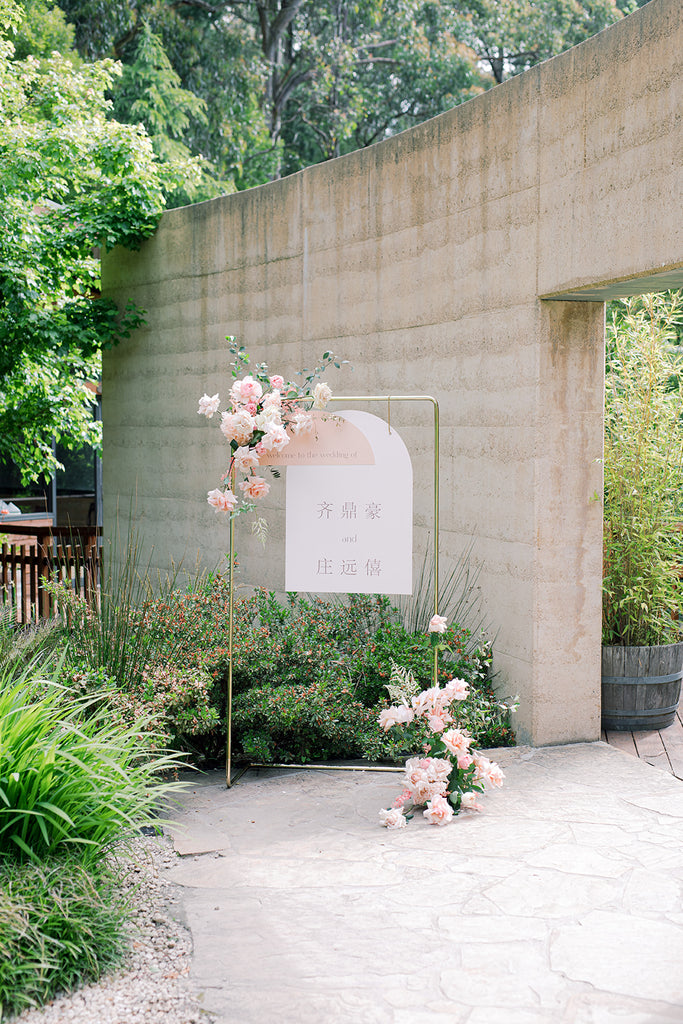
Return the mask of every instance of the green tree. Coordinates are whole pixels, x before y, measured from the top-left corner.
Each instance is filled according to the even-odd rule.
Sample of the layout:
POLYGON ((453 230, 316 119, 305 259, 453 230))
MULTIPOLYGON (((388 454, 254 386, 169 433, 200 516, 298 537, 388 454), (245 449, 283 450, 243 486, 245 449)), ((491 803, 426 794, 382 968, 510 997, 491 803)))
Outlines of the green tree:
POLYGON ((300 167, 364 147, 414 125, 464 101, 491 84, 477 71, 475 53, 459 42, 454 33, 455 20, 442 6, 422 0, 368 0, 364 3, 338 0, 305 8, 293 26, 292 54, 302 83, 291 94, 282 132, 285 145, 284 170, 288 173, 300 167), (310 77, 302 79, 306 67, 310 77))
POLYGON ((140 322, 140 312, 132 307, 119 311, 112 303, 99 298, 99 249, 120 245, 136 248, 141 238, 153 232, 164 207, 164 193, 180 187, 192 167, 177 168, 159 163, 143 128, 113 122, 106 94, 119 68, 111 61, 75 66, 66 55, 16 60, 10 33, 21 32, 21 13, 12 0, 0 0, 0 201, 3 211, 3 231, 0 237, 0 458, 16 462, 26 482, 54 469, 53 437, 69 448, 97 442, 97 427, 92 421, 93 394, 87 383, 97 378, 99 349, 115 344, 140 322))
MULTIPOLYGON (((60 7, 75 31, 75 44, 82 58, 89 60, 113 57, 127 66, 138 64, 133 80, 126 78, 114 85, 117 111, 128 116, 132 102, 138 102, 142 111, 149 105, 145 93, 146 81, 160 75, 150 65, 160 58, 140 51, 140 37, 149 32, 160 43, 178 80, 172 87, 192 93, 203 106, 204 116, 190 116, 181 128, 171 106, 166 108, 166 125, 159 120, 166 104, 155 105, 156 136, 163 135, 185 146, 189 152, 200 159, 204 172, 199 191, 192 200, 264 183, 275 175, 277 161, 272 148, 263 104, 264 70, 260 47, 251 28, 232 11, 233 4, 190 1, 161 4, 153 0, 140 0, 131 6, 116 0, 60 0, 60 7), (120 100, 117 95, 120 89, 126 94, 120 100)), ((165 95, 169 95, 170 79, 166 68, 163 85, 165 95)), ((172 196, 169 205, 187 201, 187 197, 172 196)))
MULTIPOLYGON (((272 178, 368 144, 436 114, 469 97, 487 84, 475 67, 475 54, 453 36, 455 21, 439 4, 417 0, 240 0, 223 0, 210 9, 226 24, 243 26, 244 38, 259 49, 262 75, 261 104, 268 134, 272 178)), ((184 0, 184 9, 207 9, 206 0, 184 0)), ((245 153, 245 166, 253 154, 245 153)))
POLYGON ((15 31, 11 31, 11 40, 14 45, 14 59, 23 59, 30 55, 40 58, 49 56, 55 51, 65 54, 70 53, 76 56, 73 46, 74 40, 74 29, 67 22, 63 13, 58 7, 50 6, 42 0, 24 0, 20 7, 24 14, 15 31))
POLYGON ((491 72, 497 83, 561 52, 583 41, 622 17, 623 12, 616 0, 459 0, 457 5, 461 18, 461 38, 470 43, 480 60, 491 72))
MULTIPOLYGON (((136 38, 134 59, 130 64, 123 64, 121 78, 114 91, 113 114, 118 121, 142 124, 151 139, 154 150, 161 161, 190 169, 197 163, 184 139, 191 123, 207 124, 206 104, 203 99, 181 86, 181 80, 171 63, 160 38, 145 23, 136 38)), ((199 160, 200 175, 196 182, 192 170, 188 177, 193 187, 180 189, 168 197, 169 205, 178 205, 211 197, 232 189, 230 183, 216 181, 210 161, 199 160)))

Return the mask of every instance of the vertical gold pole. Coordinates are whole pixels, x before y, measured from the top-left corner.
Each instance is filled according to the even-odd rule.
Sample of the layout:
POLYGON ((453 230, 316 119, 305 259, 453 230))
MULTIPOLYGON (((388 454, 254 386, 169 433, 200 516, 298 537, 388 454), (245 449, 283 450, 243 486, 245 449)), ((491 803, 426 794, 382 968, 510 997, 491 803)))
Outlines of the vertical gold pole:
MULTIPOLYGON (((434 399, 434 613, 439 614, 439 468, 440 464, 439 455, 439 409, 438 402, 434 399)), ((438 686, 438 647, 434 647, 434 686, 438 686)))
MULTIPOLYGON (((233 659, 233 626, 234 570, 234 517, 231 512, 229 523, 229 595, 228 648, 228 677, 226 715, 226 782, 227 788, 231 788, 231 755, 232 693, 233 659)), ((230 475, 230 489, 234 494, 235 471, 233 466, 230 475)))

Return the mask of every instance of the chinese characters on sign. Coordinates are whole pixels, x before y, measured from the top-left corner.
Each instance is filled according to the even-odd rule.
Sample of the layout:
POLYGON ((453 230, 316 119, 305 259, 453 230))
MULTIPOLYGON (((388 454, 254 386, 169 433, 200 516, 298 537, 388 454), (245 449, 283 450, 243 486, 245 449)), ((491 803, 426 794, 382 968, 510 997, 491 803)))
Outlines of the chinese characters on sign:
MULTIPOLYGON (((341 576, 354 577, 361 575, 381 577, 382 573, 382 564, 380 559, 371 557, 366 560, 364 565, 360 565, 358 559, 353 557, 343 557, 335 564, 334 560, 323 556, 317 561, 316 576, 333 576, 338 572, 341 576)), ((355 501, 351 500, 343 502, 339 509, 335 509, 334 503, 322 500, 317 506, 316 510, 318 519, 333 520, 337 518, 348 522, 357 520, 359 516, 366 519, 379 520, 382 516, 382 504, 375 501, 366 502, 364 508, 359 509, 355 501)), ((342 543, 357 544, 359 534, 355 532, 351 535, 342 537, 342 543)))
MULTIPOLYGON (((340 459, 337 465, 314 465, 314 453, 308 464, 289 466, 287 476, 285 589, 293 591, 396 594, 412 592, 412 469, 409 454, 399 435, 378 417, 363 412, 349 411, 339 414, 348 425, 361 430, 368 443, 367 451, 362 457, 367 464, 350 464, 340 459)), ((337 451, 343 444, 344 430, 336 437, 337 451)), ((350 430, 348 440, 353 443, 354 435, 350 430)), ((356 441, 354 451, 360 450, 356 441)))

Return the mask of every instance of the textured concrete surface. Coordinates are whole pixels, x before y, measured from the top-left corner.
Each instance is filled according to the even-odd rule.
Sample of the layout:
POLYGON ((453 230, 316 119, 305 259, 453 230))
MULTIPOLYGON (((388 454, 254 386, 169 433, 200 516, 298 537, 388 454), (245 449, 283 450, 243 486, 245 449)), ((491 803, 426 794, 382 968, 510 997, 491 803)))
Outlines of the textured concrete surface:
MULTIPOLYGON (((583 44, 395 138, 262 187, 171 212, 138 253, 116 251, 103 260, 104 291, 122 304, 132 298, 147 311, 147 326, 105 355, 103 392, 105 525, 109 534, 134 506, 162 574, 181 559, 223 566, 228 530, 204 500, 226 469, 225 447, 217 426, 196 415, 200 394, 225 393, 231 383, 226 334, 235 335, 255 357, 289 378, 331 349, 355 365, 329 377, 336 394, 432 394, 441 407, 441 550, 444 565, 473 539, 481 589, 496 638, 496 665, 505 693, 519 694, 518 736, 536 745, 599 739, 602 522, 602 443, 604 296, 683 283, 683 145, 682 6, 680 0, 652 0, 645 7, 583 44)), ((391 421, 410 449, 414 468, 416 565, 432 528, 432 412, 393 403, 391 421)), ((266 552, 240 521, 236 539, 243 582, 283 590, 283 479, 264 501, 272 535, 266 552)))
POLYGON ((521 747, 493 753, 506 772, 506 786, 485 796, 483 813, 460 815, 446 827, 430 826, 418 815, 403 830, 387 831, 378 826, 378 809, 389 805, 399 790, 399 775, 321 771, 272 770, 248 773, 228 792, 221 772, 193 778, 181 800, 174 837, 180 858, 169 876, 182 887, 184 912, 194 938, 193 978, 204 1006, 222 1024, 600 1024, 664 1024, 683 1021, 683 783, 602 743, 535 749, 521 747))

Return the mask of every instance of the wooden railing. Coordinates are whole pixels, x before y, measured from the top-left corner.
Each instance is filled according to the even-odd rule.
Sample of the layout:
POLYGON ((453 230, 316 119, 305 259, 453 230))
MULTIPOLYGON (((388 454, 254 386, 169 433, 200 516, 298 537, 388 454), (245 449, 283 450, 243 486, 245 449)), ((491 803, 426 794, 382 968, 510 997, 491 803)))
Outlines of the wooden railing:
POLYGON ((51 616, 53 612, 53 598, 44 585, 46 580, 69 582, 76 594, 88 599, 97 593, 100 578, 101 556, 99 537, 101 531, 91 527, 71 527, 34 526, 25 522, 9 523, 0 521, 0 532, 10 538, 0 549, 0 601, 11 602, 15 608, 18 622, 26 624, 51 616))

